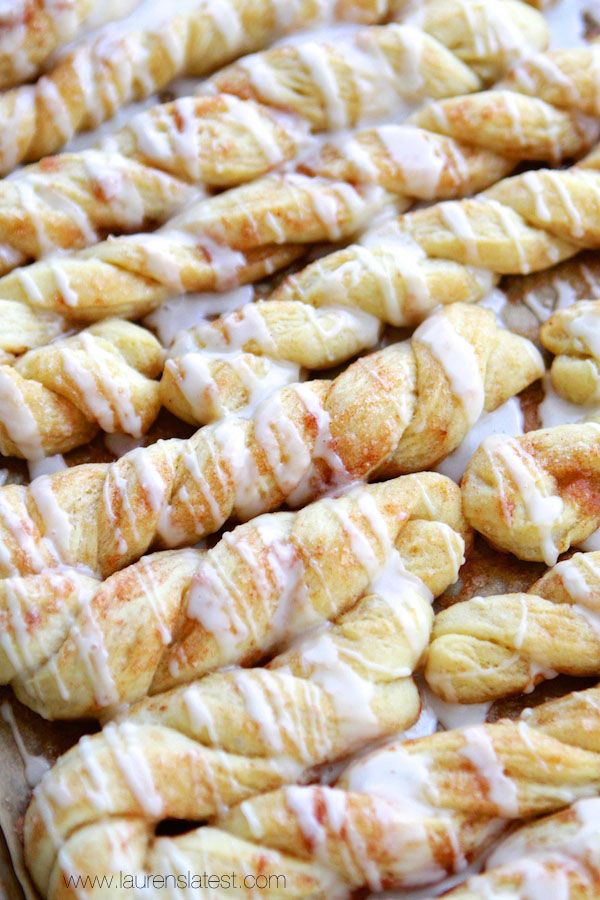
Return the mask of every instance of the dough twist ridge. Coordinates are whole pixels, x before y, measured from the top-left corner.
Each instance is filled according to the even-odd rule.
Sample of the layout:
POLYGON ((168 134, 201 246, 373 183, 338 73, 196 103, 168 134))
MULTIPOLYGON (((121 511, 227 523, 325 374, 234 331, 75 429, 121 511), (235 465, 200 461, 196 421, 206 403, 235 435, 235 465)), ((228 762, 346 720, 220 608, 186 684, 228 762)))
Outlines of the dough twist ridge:
POLYGON ((202 188, 232 187, 261 175, 294 155, 301 139, 301 123, 276 116, 264 107, 232 97, 184 97, 135 116, 131 123, 93 149, 49 157, 16 173, 12 178, 0 181, 0 272, 5 273, 27 261, 61 249, 75 250, 93 244, 109 233, 139 231, 165 222, 187 203, 202 196, 202 188))
POLYGON ((587 677, 600 675, 598 660, 600 653, 600 552, 577 553, 553 567, 525 593, 478 597, 451 606, 436 616, 424 674, 431 688, 446 701, 464 703, 484 702, 530 690, 543 679, 558 674, 587 677))
POLYGON ((530 432, 520 437, 492 436, 483 442, 468 464, 462 483, 464 508, 471 525, 499 549, 511 552, 520 559, 544 562, 548 565, 555 565, 559 554, 587 539, 600 525, 600 424, 590 423, 558 426, 530 432))
POLYGON ((29 574, 57 564, 83 565, 106 576, 143 555, 152 546, 187 546, 216 531, 230 518, 246 519, 282 505, 299 506, 337 485, 382 474, 392 476, 429 468, 458 445, 482 411, 496 408, 542 375, 542 359, 529 342, 497 326, 492 312, 458 304, 445 308, 428 321, 427 329, 410 341, 392 346, 358 360, 335 379, 289 385, 267 396, 250 418, 232 417, 198 430, 189 440, 169 440, 133 450, 114 463, 77 466, 36 480, 28 487, 9 485, 0 488, 0 575, 29 574), (455 350, 459 350, 460 366, 457 370, 455 350))
POLYGON ((69 337, 29 352, 20 357, 13 366, 0 365, 0 454, 34 460, 42 458, 50 451, 60 453, 91 440, 100 427, 107 433, 119 432, 139 437, 152 425, 161 407, 159 386, 155 379, 162 369, 163 351, 157 340, 145 329, 126 321, 108 319, 69 337))
POLYGON ((589 408, 582 411, 582 418, 587 415, 591 416, 600 414, 600 300, 577 302, 568 308, 555 312, 551 317, 540 329, 540 338, 543 346, 555 355, 550 372, 552 386, 561 397, 568 401, 589 408))
POLYGON ((492 3, 487 0, 469 0, 465 4, 454 0, 433 0, 416 11, 413 24, 394 24, 368 28, 349 40, 322 44, 311 42, 272 48, 243 59, 217 72, 203 88, 256 100, 307 119, 314 130, 338 129, 356 126, 366 117, 390 115, 401 104, 414 104, 429 98, 440 98, 477 91, 504 75, 509 67, 534 47, 542 51, 547 45, 547 28, 540 16, 517 0, 492 3))
POLYGON ((158 770, 150 741, 136 748, 138 765, 144 762, 149 784, 161 785, 167 802, 145 810, 130 786, 123 788, 125 736, 112 744, 122 755, 118 770, 109 808, 122 803, 136 818, 107 818, 101 809, 87 813, 98 794, 90 791, 79 801, 82 780, 70 779, 72 761, 81 767, 82 750, 69 751, 36 790, 26 818, 26 857, 37 884, 43 895, 59 899, 62 874, 87 869, 85 860, 94 846, 96 870, 113 872, 116 863, 109 839, 111 828, 128 835, 130 871, 238 871, 242 873, 280 873, 286 877, 286 893, 291 897, 342 898, 363 887, 378 890, 436 883, 447 873, 459 871, 508 823, 562 810, 575 801, 597 795, 599 784, 600 714, 597 688, 538 706, 526 720, 497 722, 386 745, 351 764, 332 787, 292 785, 251 797, 229 811, 221 813, 214 797, 190 800, 189 786, 199 780, 186 777, 186 800, 174 798, 180 781, 158 770), (216 818, 182 836, 153 840, 154 823, 166 814, 188 819, 208 818, 211 804, 216 818), (67 799, 72 783, 77 794, 73 806, 67 799))
MULTIPOLYGON (((456 581, 468 533, 462 514, 459 488, 444 477, 424 472, 372 486, 361 486, 341 498, 321 500, 297 513, 271 513, 238 527, 208 551, 179 550, 147 556, 100 584, 76 571, 59 570, 55 579, 49 574, 4 580, 2 604, 6 627, 1 680, 11 682, 20 699, 49 719, 97 716, 230 665, 249 665, 331 620, 347 614, 347 632, 362 628, 351 611, 362 595, 374 595, 363 606, 375 623, 389 615, 394 621, 392 634, 385 636, 370 664, 348 650, 339 649, 347 663, 369 678, 378 679, 377 658, 387 672, 386 655, 391 654, 395 661, 389 670, 410 676, 427 645, 432 619, 431 598, 456 581), (23 618, 36 609, 36 622, 27 630, 22 629, 23 618), (67 581, 67 602, 60 602, 67 581), (133 628, 122 627, 126 619, 133 628)), ((337 644, 326 631, 309 640, 304 660, 307 671, 335 656, 337 644)), ((349 696, 362 688, 349 670, 345 682, 349 696)), ((297 659, 295 644, 290 659, 297 659)))

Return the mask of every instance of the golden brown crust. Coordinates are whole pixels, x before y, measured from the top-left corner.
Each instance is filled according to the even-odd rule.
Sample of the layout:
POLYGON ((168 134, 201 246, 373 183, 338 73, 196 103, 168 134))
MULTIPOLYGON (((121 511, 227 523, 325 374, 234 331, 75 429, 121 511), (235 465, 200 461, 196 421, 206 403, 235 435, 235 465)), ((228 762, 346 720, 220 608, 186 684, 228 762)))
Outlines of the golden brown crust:
POLYGON ((495 546, 511 552, 521 559, 543 561, 552 566, 560 554, 589 537, 600 525, 600 485, 598 477, 600 462, 600 425, 591 422, 573 425, 566 425, 530 432, 520 437, 494 436, 483 442, 470 461, 462 482, 464 508, 471 525, 480 532, 495 546))
POLYGON ((163 352, 157 340, 146 330, 126 321, 108 319, 81 332, 25 354, 12 366, 0 365, 0 381, 4 400, 0 414, 0 452, 4 455, 32 459, 67 451, 90 441, 100 427, 107 433, 121 432, 138 438, 151 427, 160 409, 159 386, 155 379, 162 369, 163 352))
POLYGON ((451 606, 436 616, 424 673, 431 688, 447 702, 478 703, 528 691, 545 678, 563 674, 582 677, 599 676, 600 637, 597 618, 600 610, 600 553, 578 553, 550 570, 526 592, 478 597, 451 606))

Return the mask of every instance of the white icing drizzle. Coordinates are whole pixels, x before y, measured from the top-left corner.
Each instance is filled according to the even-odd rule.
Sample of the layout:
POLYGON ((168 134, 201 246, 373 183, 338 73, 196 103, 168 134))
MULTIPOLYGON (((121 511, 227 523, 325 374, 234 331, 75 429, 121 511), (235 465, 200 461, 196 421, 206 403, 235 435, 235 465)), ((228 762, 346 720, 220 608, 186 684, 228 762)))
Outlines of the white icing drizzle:
POLYGON ((119 693, 111 671, 109 655, 102 630, 98 623, 91 605, 92 597, 84 597, 78 618, 72 625, 70 634, 78 650, 98 705, 104 708, 113 707, 119 702, 119 693))
POLYGON ((459 202, 451 201, 438 204, 438 210, 445 224, 453 234, 457 236, 465 248, 468 262, 476 265, 480 264, 477 235, 472 226, 462 206, 459 202))
POLYGON ((471 763, 487 785, 490 799, 494 802, 498 809, 499 813, 507 817, 514 817, 518 816, 519 806, 518 795, 516 786, 512 779, 506 775, 504 769, 497 756, 491 739, 484 726, 475 726, 464 729, 463 733, 465 744, 459 752, 471 763))
POLYGON ((187 711, 194 729, 198 731, 206 728, 210 741, 217 746, 219 742, 219 734, 214 717, 205 701, 201 697, 202 689, 200 684, 193 684, 184 691, 182 699, 187 711))
POLYGON ((547 428, 565 424, 574 424, 586 421, 589 417, 600 414, 600 405, 595 408, 573 403, 561 397, 555 390, 549 373, 547 372, 543 378, 544 398, 538 407, 542 427, 547 428))
POLYGON ((430 774, 430 760, 423 754, 411 753, 400 744, 394 744, 359 760, 350 766, 346 773, 346 780, 349 790, 377 796, 402 806, 417 819, 430 816, 437 800, 437 790, 430 774))
POLYGON ((58 454, 52 456, 48 456, 40 459, 30 460, 27 462, 30 477, 32 481, 43 475, 49 475, 67 468, 67 465, 62 455, 58 454))
POLYGON ((424 321, 415 332, 413 338, 426 345, 442 367, 450 384, 451 391, 463 407, 469 425, 473 425, 479 418, 484 409, 485 397, 485 390, 481 367, 473 346, 457 332, 449 318, 443 312, 439 312, 424 321))
POLYGON ((502 436, 493 436, 485 440, 484 445, 494 469, 502 483, 493 456, 499 457, 518 490, 528 517, 537 528, 540 538, 540 544, 546 564, 551 566, 556 563, 559 552, 553 537, 553 529, 560 522, 564 508, 564 502, 559 495, 552 493, 552 486, 544 476, 531 455, 527 453, 516 440, 502 436))
MULTIPOLYGON (((342 657, 348 655, 345 648, 340 648, 326 631, 302 643, 300 652, 303 665, 308 668, 311 680, 322 687, 331 699, 338 721, 338 726, 348 741, 364 740, 377 733, 378 719, 370 707, 374 691, 373 683, 359 674, 350 663, 345 661, 342 657)), ((360 656, 360 663, 369 664, 360 656)))
POLYGON ((577 548, 584 551, 600 551, 600 528, 594 532, 584 541, 577 548))
POLYGON ((486 719, 492 703, 482 703, 468 704, 452 703, 444 701, 424 685, 423 689, 425 705, 424 709, 432 713, 437 721, 446 729, 466 728, 468 726, 484 724, 486 719))
POLYGON ((564 560, 556 565, 554 571, 559 575, 567 592, 572 599, 585 603, 600 584, 600 567, 591 560, 589 556, 578 553, 568 560, 564 560), (588 573, 591 579, 588 580, 588 573))
POLYGON ((50 763, 42 756, 32 754, 28 752, 24 741, 17 724, 12 707, 8 702, 3 702, 0 706, 0 715, 10 728, 17 749, 23 763, 25 778, 30 787, 34 787, 40 782, 44 775, 50 768, 50 763))
POLYGON ((463 441, 455 451, 448 456, 436 467, 436 471, 448 476, 459 483, 472 456, 483 441, 491 435, 500 434, 505 434, 515 437, 524 434, 524 419, 519 399, 514 396, 496 410, 484 414, 469 431, 463 441))
POLYGON ((155 819, 159 819, 163 811, 163 800, 153 780, 152 771, 143 751, 143 747, 137 736, 137 729, 132 723, 124 722, 118 724, 110 723, 104 727, 102 734, 115 759, 116 764, 133 796, 143 811, 147 815, 155 819))
POLYGON ((57 558, 67 561, 69 552, 72 528, 68 513, 62 507, 54 490, 54 482, 49 475, 41 475, 30 483, 30 494, 35 503, 44 526, 44 535, 46 540, 50 542, 57 558))
POLYGON ((0 420, 9 438, 16 446, 26 459, 36 460, 44 457, 44 451, 41 434, 36 420, 27 403, 23 394, 12 377, 0 369, 0 420))
MULTIPOLYGON (((394 272, 400 271, 406 293, 406 307, 425 314, 430 308, 431 294, 423 263, 426 258, 424 250, 408 235, 401 233, 397 219, 380 226, 373 227, 363 234, 358 244, 354 245, 353 249, 358 258, 358 266, 364 267, 375 280, 383 297, 386 321, 396 325, 405 325, 406 314, 397 294, 394 282, 394 272)), ((346 267, 354 267, 356 263, 349 262, 341 271, 346 267)), ((355 276, 358 281, 360 272, 355 276)))
POLYGON ((600 360, 600 310, 587 307, 569 322, 567 328, 571 335, 577 338, 581 348, 600 360))
POLYGON ((180 332, 185 335, 185 330, 195 325, 204 323, 210 315, 232 311, 252 302, 253 296, 253 286, 247 285, 222 293, 212 293, 190 294, 174 297, 161 304, 155 311, 145 318, 144 324, 156 331, 158 337, 163 346, 168 346, 177 341, 180 332))

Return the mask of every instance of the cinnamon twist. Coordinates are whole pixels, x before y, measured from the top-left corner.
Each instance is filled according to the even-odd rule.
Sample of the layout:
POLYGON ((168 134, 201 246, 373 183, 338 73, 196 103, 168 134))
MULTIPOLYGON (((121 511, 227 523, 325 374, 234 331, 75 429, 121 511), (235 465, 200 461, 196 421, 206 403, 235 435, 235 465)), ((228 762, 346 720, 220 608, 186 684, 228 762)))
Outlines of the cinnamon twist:
MULTIPOLYGON (((94 240, 97 228, 117 227, 121 230, 133 224, 132 216, 152 215, 160 220, 187 196, 187 188, 176 180, 164 182, 161 169, 182 179, 189 167, 208 185, 234 184, 255 176, 274 163, 275 153, 286 159, 293 155, 295 126, 276 122, 268 112, 246 101, 223 97, 178 100, 137 117, 151 122, 128 127, 114 140, 114 149, 139 160, 139 166, 94 150, 52 158, 24 171, 22 177, 0 184, 0 198, 7 192, 4 234, 0 211, 0 234, 4 248, 4 272, 28 255, 37 256, 50 246, 74 246, 94 240), (185 150, 172 129, 175 122, 184 122, 185 150), (145 135, 142 155, 135 140, 140 131, 145 135), (155 179, 158 195, 153 194, 153 180, 146 178, 148 164, 155 179), (148 133, 152 127, 156 136, 148 149, 148 133), (194 139, 198 140, 198 153, 188 152, 194 139), (255 166, 251 152, 253 141, 258 153, 255 166), (68 204, 56 209, 57 195, 68 204), (49 190, 53 203, 45 202, 49 190), (174 187, 171 199, 164 197, 174 187), (245 162, 238 156, 243 148, 245 162)), ((396 309, 389 296, 381 309, 381 292, 374 290, 366 294, 354 267, 347 266, 349 282, 346 292, 341 291, 333 270, 328 302, 337 297, 348 306, 354 306, 354 281, 359 288, 357 312, 334 310, 323 315, 331 322, 326 341, 310 307, 292 310, 287 299, 319 303, 303 280, 304 273, 288 282, 272 295, 270 307, 260 307, 266 330, 271 332, 283 318, 289 344, 298 345, 299 363, 314 369, 337 364, 371 343, 362 342, 356 350, 344 321, 353 333, 365 334, 359 306, 396 325, 419 321, 439 298, 441 281, 446 285, 445 302, 471 302, 483 296, 493 282, 490 273, 447 263, 423 260, 422 292, 414 308, 396 309), (301 352, 309 343, 322 349, 301 352), (291 320, 300 315, 305 327, 291 320)), ((59 318, 48 313, 41 327, 33 331, 30 326, 31 310, 15 301, 11 305, 12 326, 0 338, 0 349, 12 354, 49 339, 63 327, 59 318)), ((473 187, 471 172, 489 184, 501 173, 479 166, 486 160, 474 149, 466 164, 458 163, 459 145, 443 148, 456 159, 452 170, 465 179, 451 189, 460 195, 473 187)), ((448 141, 426 132, 389 125, 409 148, 414 138, 448 141)), ((29 281, 29 270, 17 273, 24 292, 20 297, 34 303, 40 289, 29 281)), ((66 300, 74 297, 72 286, 61 272, 53 281, 66 300)), ((61 312, 69 317, 91 318, 97 311, 70 309, 63 302, 61 312)), ((388 252, 395 266, 403 248, 390 232, 388 252)), ((313 269, 323 283, 335 254, 313 269)), ((384 276, 387 264, 383 258, 379 266, 371 265, 372 277, 384 276)), ((377 254, 383 250, 384 236, 377 232, 366 246, 377 243, 377 254)), ((202 348, 202 329, 191 332, 191 342, 202 348)), ((270 356, 258 365, 265 371, 273 367, 270 356)), ((44 267, 49 274, 57 274, 56 261, 44 267)), ((498 105, 499 91, 488 94, 493 106, 498 105)), ((375 251, 365 248, 360 253, 364 261, 375 251)), ((132 316, 144 312, 144 307, 131 309, 132 316)), ((436 196, 444 195, 444 186, 436 186, 436 196)), ((576 130, 565 131, 569 144, 576 130)), ((231 195, 232 214, 238 195, 231 195)), ((385 186, 398 191, 400 185, 391 183, 385 186)), ((424 256, 415 244, 412 252, 424 256)), ((366 333, 372 336, 377 329, 369 328, 366 333)), ((539 133, 547 141, 546 130, 539 133)))
POLYGON ((484 874, 470 878, 463 885, 445 895, 456 900, 483 900, 495 895, 531 896, 541 889, 550 892, 548 896, 580 897, 586 900, 593 900, 600 890, 600 800, 594 798, 576 802, 568 809, 524 826, 504 840, 492 853, 486 861, 484 874))
POLYGON ((542 561, 549 565, 555 565, 559 554, 588 538, 600 525, 600 424, 590 423, 566 425, 530 432, 520 437, 492 436, 484 441, 469 462, 462 482, 465 513, 471 525, 499 549, 511 552, 520 559, 542 561))
MULTIPOLYGON (((281 0, 219 0, 213 3, 198 1, 197 6, 166 18, 158 14, 155 25, 145 30, 127 30, 127 21, 79 45, 33 85, 17 87, 0 95, 0 116, 7 126, 0 145, 0 171, 8 172, 22 161, 33 161, 58 150, 77 132, 96 127, 128 103, 141 100, 164 88, 170 81, 179 76, 199 77, 240 55, 260 48, 282 33, 319 24, 326 20, 371 23, 379 20, 386 11, 386 0, 339 0, 329 3, 322 0, 302 0, 292 8, 281 0)), ((530 24, 537 37, 545 29, 542 21, 534 16, 530 24)), ((529 46, 544 46, 544 41, 534 40, 529 46)))
POLYGON ((599 790, 600 709, 598 688, 541 705, 526 719, 439 733, 404 743, 389 744, 351 764, 333 787, 293 785, 249 798, 229 811, 220 812, 217 797, 206 800, 192 762, 181 776, 157 763, 163 756, 148 739, 139 747, 133 723, 120 732, 89 739, 112 746, 102 752, 112 772, 104 794, 88 772, 77 778, 75 772, 83 770, 83 750, 73 749, 48 773, 36 790, 25 820, 26 861, 42 894, 55 900, 66 896, 66 876, 90 870, 86 860, 94 859, 95 872, 113 872, 119 867, 143 872, 228 871, 251 874, 283 874, 287 896, 316 898, 347 897, 359 887, 374 890, 429 885, 462 868, 508 823, 562 810, 581 798, 594 797, 599 790), (155 823, 166 816, 187 819, 209 819, 209 824, 173 838, 154 838, 155 823), (126 867, 114 855, 115 835, 126 837, 126 867), (199 797, 191 796, 190 785, 198 785, 199 797), (133 751, 129 757, 126 740, 130 734, 133 751), (143 791, 136 772, 144 772, 143 791))
POLYGON ((123 320, 106 320, 71 337, 64 338, 45 347, 30 351, 18 359, 14 366, 0 365, 0 454, 35 460, 54 453, 60 453, 91 440, 100 427, 107 433, 120 432, 140 437, 153 423, 161 407, 158 383, 154 380, 162 368, 163 352, 159 342, 145 329, 123 320))
MULTIPOLYGON (((413 722, 419 711, 419 698, 402 655, 393 639, 404 634, 402 627, 383 599, 373 594, 361 601, 326 632, 300 642, 296 648, 276 658, 266 667, 217 673, 135 705, 119 723, 106 726, 101 734, 85 739, 61 760, 61 781, 69 795, 69 811, 45 807, 52 815, 55 839, 64 832, 54 848, 41 836, 42 868, 53 865, 58 845, 67 842, 67 819, 78 828, 88 828, 95 821, 100 805, 118 823, 131 814, 134 832, 149 827, 144 818, 152 810, 180 809, 187 789, 189 810, 196 815, 202 806, 208 815, 248 796, 300 778, 312 766, 334 759, 374 737, 381 737, 413 722), (145 792, 137 791, 134 765, 150 776, 145 792), (91 771, 103 773, 100 795, 89 788, 91 771), (176 759, 181 779, 166 776, 176 759), (192 776, 193 789, 184 788, 185 771, 192 776), (354 698, 343 695, 350 688, 354 698)), ((49 779, 37 790, 40 803, 45 804, 49 786, 49 779)))
MULTIPOLYGON (((530 383, 543 373, 543 364, 531 345, 516 344, 514 336, 498 330, 490 312, 457 303, 432 316, 417 329, 409 341, 364 358, 348 368, 349 385, 363 369, 361 380, 377 393, 386 384, 398 383, 397 406, 393 414, 397 422, 404 422, 401 441, 394 452, 386 442, 387 461, 380 457, 379 474, 392 474, 429 468, 457 446, 483 411, 500 406, 494 393, 511 374, 495 365, 493 349, 496 340, 507 341, 518 358, 519 383, 501 390, 505 399, 522 389, 525 379, 530 383), (404 412, 399 408, 408 402, 409 406, 404 412)), ((287 323, 297 324, 303 305, 290 304, 287 319, 277 321, 270 335, 258 313, 269 309, 269 303, 249 305, 227 319, 230 324, 214 350, 230 350, 205 356, 193 351, 167 360, 160 388, 163 405, 189 423, 213 422, 235 411, 251 415, 267 389, 290 378, 290 369, 269 363, 265 373, 259 369, 264 359, 253 354, 263 348, 274 357, 274 348, 282 348, 290 359, 301 361, 289 351, 299 346, 288 338, 287 323), (243 350, 234 349, 238 340, 245 345, 243 350)), ((354 414, 346 420, 369 446, 373 443, 368 434, 381 435, 374 419, 373 400, 359 390, 356 402, 344 391, 354 414), (367 409, 361 410, 360 402, 367 402, 367 409)), ((359 318, 354 325, 351 316, 346 329, 328 330, 325 309, 319 323, 322 337, 335 353, 336 341, 353 339, 356 347, 373 339, 367 323, 359 318)), ((321 353, 321 342, 311 342, 308 334, 303 354, 321 353)), ((307 326, 314 324, 314 319, 308 319, 307 326)))
POLYGON ((532 690, 542 679, 561 673, 581 677, 600 675, 600 553, 575 554, 571 559, 559 563, 532 586, 528 592, 475 598, 451 606, 436 616, 424 674, 431 688, 446 701, 465 703, 483 702, 532 690))
POLYGON ((153 233, 111 238, 86 250, 40 262, 11 272, 0 280, 1 297, 47 312, 59 313, 74 322, 90 322, 110 314, 138 319, 173 294, 220 289, 259 279, 299 257, 306 243, 347 238, 363 227, 386 202, 389 196, 375 185, 359 189, 348 184, 291 173, 267 176, 209 199, 195 201, 153 233))
POLYGON ((0 181, 0 270, 3 274, 33 258, 37 258, 59 249, 76 249, 93 244, 109 233, 143 230, 167 221, 185 204, 201 196, 201 188, 234 186, 268 172, 274 165, 291 158, 297 150, 302 125, 274 115, 264 107, 229 96, 181 98, 137 115, 131 123, 96 149, 49 157, 16 173, 12 179, 0 181))
MULTIPOLYGON (((271 297, 279 306, 258 309, 271 339, 271 349, 261 346, 254 351, 277 360, 286 358, 320 366, 336 364, 355 351, 352 342, 339 341, 330 357, 324 349, 317 356, 311 348, 320 338, 317 317, 308 325, 309 313, 295 312, 294 330, 286 331, 287 357, 279 350, 274 321, 290 322, 289 300, 317 307, 329 307, 328 330, 335 333, 336 316, 341 332, 348 320, 348 310, 331 310, 332 302, 364 311, 394 325, 412 324, 423 318, 435 305, 460 300, 471 302, 478 299, 500 274, 536 271, 575 255, 582 246, 597 247, 600 237, 597 227, 600 192, 597 172, 599 155, 595 152, 569 171, 535 171, 502 181, 476 199, 439 204, 401 217, 395 225, 370 235, 367 241, 326 256, 287 280, 271 297), (305 358, 300 353, 308 333, 311 347, 305 358)), ((500 90, 489 101, 485 95, 445 101, 419 113, 415 120, 451 138, 463 127, 473 141, 479 132, 484 146, 500 145, 509 154, 510 128, 505 141, 499 132, 512 116, 514 130, 529 100, 500 90), (486 103, 493 101, 503 113, 494 124, 483 127, 486 103)), ((406 175, 401 164, 388 176, 385 169, 377 169, 374 180, 390 185, 398 177, 418 183, 419 175, 425 180, 424 196, 435 182, 452 185, 440 160, 429 156, 420 132, 408 136, 418 150, 416 164, 407 152, 406 175)), ((309 171, 340 172, 358 177, 368 147, 378 147, 374 157, 367 154, 366 167, 387 159, 375 131, 366 132, 361 144, 351 143, 348 165, 337 166, 334 150, 322 151, 333 161, 330 168, 309 167, 309 171)), ((589 73, 579 75, 574 65, 587 59, 587 50, 568 51, 573 75, 568 108, 590 112, 585 86, 589 73)), ((192 331, 190 343, 212 352, 219 343, 222 323, 192 331)), ((539 106, 537 128, 542 141, 552 140, 551 130, 542 122, 548 111, 539 106)), ((525 128, 513 144, 527 146, 536 132, 525 128)), ((234 317, 228 317, 223 324, 225 331, 234 317)))
POLYGON ((211 76, 203 90, 233 94, 243 98, 256 100, 307 119, 315 130, 349 128, 366 118, 389 116, 401 104, 414 104, 429 98, 441 98, 475 91, 499 79, 515 61, 535 47, 541 50, 547 46, 547 28, 539 15, 517 0, 492 3, 487 0, 469 0, 463 3, 452 0, 433 0, 416 11, 412 24, 380 26, 360 32, 349 40, 326 44, 311 42, 272 48, 239 61, 211 76))
POLYGON ((4 7, 0 13, 0 89, 4 90, 39 73, 43 64, 54 51, 67 43, 83 30, 92 28, 106 22, 124 17, 136 6, 139 0, 102 0, 63 0, 59 3, 49 3, 44 0, 12 0, 9 7, 4 7))
POLYGON ((570 308, 557 311, 541 328, 540 336, 543 346, 555 355, 550 372, 551 382, 556 392, 562 397, 572 403, 595 408, 596 412, 600 409, 600 301, 584 301, 573 304, 570 308))
POLYGON ((10 485, 0 488, 0 576, 34 573, 55 565, 83 565, 105 576, 141 557, 151 547, 189 545, 220 528, 229 518, 246 519, 284 504, 298 506, 352 480, 424 470, 456 448, 483 409, 492 410, 542 375, 542 361, 530 343, 496 326, 491 311, 456 304, 429 319, 428 330, 408 343, 394 345, 354 363, 333 381, 315 381, 286 387, 265 399, 250 419, 232 417, 197 431, 189 440, 168 440, 132 451, 111 464, 82 465, 34 480, 29 487, 10 485))
MULTIPOLYGON (((72 574, 73 588, 66 603, 61 602, 66 574, 14 578, 3 581, 3 612, 5 628, 3 676, 25 703, 49 719, 96 716, 227 666, 252 664, 311 629, 347 612, 365 593, 379 595, 367 604, 377 620, 387 604, 387 614, 397 619, 391 648, 405 676, 413 670, 427 645, 432 618, 431 598, 456 581, 467 537, 458 487, 444 477, 427 473, 397 479, 380 485, 360 487, 341 498, 321 500, 297 513, 277 513, 259 517, 227 534, 213 549, 203 552, 184 550, 150 555, 94 587, 89 577, 72 574), (25 600, 28 595, 37 600, 37 607, 25 600), (36 619, 24 629, 24 617, 36 619)), ((323 661, 334 651, 327 636, 319 637, 305 660, 323 661)), ((350 613, 348 628, 352 632, 354 619, 350 613)))
POLYGON ((520 159, 553 162, 580 156, 598 137, 598 123, 574 109, 567 111, 560 110, 543 101, 508 90, 497 89, 425 104, 402 124, 385 124, 326 142, 319 149, 301 160, 301 170, 313 175, 340 178, 353 182, 375 182, 394 192, 425 200, 448 199, 480 191, 509 174, 520 159))

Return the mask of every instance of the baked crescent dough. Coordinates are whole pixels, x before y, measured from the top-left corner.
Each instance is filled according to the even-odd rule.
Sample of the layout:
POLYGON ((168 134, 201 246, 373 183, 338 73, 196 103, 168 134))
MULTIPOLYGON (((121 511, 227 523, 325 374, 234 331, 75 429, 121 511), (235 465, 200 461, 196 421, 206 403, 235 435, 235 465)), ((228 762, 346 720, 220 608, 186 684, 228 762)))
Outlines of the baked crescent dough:
POLYGON ((589 537, 600 525, 600 424, 592 422, 555 427, 531 432, 516 438, 496 434, 483 442, 470 461, 462 481, 464 508, 470 523, 498 548, 514 553, 520 559, 543 561, 554 566, 560 554, 589 537))
POLYGON ((469 534, 462 516, 459 488, 443 476, 424 473, 354 490, 341 498, 321 500, 297 513, 273 513, 240 526, 205 553, 186 549, 147 556, 100 584, 63 569, 55 586, 45 574, 4 580, 1 601, 6 627, 2 664, 2 681, 10 681, 20 699, 47 718, 101 717, 127 704, 232 665, 248 665, 293 644, 281 666, 311 670, 308 661, 335 652, 325 637, 306 657, 306 668, 294 648, 295 639, 344 615, 344 640, 361 630, 350 610, 365 595, 365 630, 383 628, 386 615, 396 619, 393 635, 381 634, 382 644, 373 656, 373 673, 367 664, 357 666, 368 678, 376 678, 378 660, 383 664, 388 653, 396 660, 388 671, 411 675, 427 645, 432 620, 431 599, 455 581, 469 534), (21 617, 30 618, 35 609, 35 622, 23 632, 21 617), (61 602, 66 581, 68 601, 61 602), (22 617, 16 610, 24 602, 22 617), (123 628, 124 616, 131 627, 123 628))
POLYGON ((554 677, 559 673, 579 677, 599 676, 600 635, 600 552, 576 554, 553 567, 525 593, 479 597, 451 606, 436 617, 426 663, 425 674, 430 687, 445 700, 452 703, 479 703, 532 690, 543 678, 554 677))
POLYGON ((38 74, 46 61, 56 51, 86 30, 124 17, 138 4, 140 0, 63 0, 59 3, 53 3, 46 0, 12 0, 7 7, 3 6, 0 12, 0 91, 11 87, 38 74))

